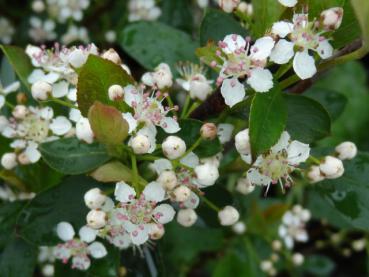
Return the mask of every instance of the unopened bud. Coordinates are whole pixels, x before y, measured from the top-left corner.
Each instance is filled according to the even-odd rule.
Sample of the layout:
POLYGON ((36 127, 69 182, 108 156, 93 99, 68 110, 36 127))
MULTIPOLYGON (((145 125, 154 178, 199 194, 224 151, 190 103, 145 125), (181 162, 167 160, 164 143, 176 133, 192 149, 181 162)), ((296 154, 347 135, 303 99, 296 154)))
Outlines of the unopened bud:
POLYGON ((339 160, 350 160, 354 158, 357 154, 357 148, 355 144, 351 142, 347 141, 340 144, 335 148, 336 153, 337 152, 339 160))
POLYGON ((182 185, 178 187, 173 191, 173 194, 176 202, 183 202, 190 198, 191 192, 191 191, 187 186, 183 185, 182 185))
POLYGON ((237 181, 236 190, 242 194, 246 195, 249 194, 254 191, 255 187, 246 177, 242 177, 237 181))
POLYGON ((86 219, 87 221, 88 226, 94 229, 99 229, 105 226, 106 222, 106 216, 105 212, 98 210, 91 210, 87 215, 86 219))
POLYGON ((252 16, 253 12, 253 8, 252 4, 251 4, 244 2, 240 2, 237 8, 239 11, 247 15, 248 16, 252 16))
POLYGON ((43 1, 39 0, 36 0, 32 2, 32 10, 37 13, 40 13, 44 11, 45 9, 45 5, 43 1))
POLYGON ((294 253, 292 257, 293 264, 297 266, 299 266, 303 264, 304 260, 304 256, 300 253, 294 253))
POLYGON ((251 153, 250 139, 249 136, 249 129, 246 129, 236 134, 235 139, 235 146, 238 152, 243 155, 246 155, 251 153))
POLYGON ((157 180, 163 187, 166 190, 172 191, 177 185, 177 178, 175 172, 173 171, 165 170, 167 171, 163 171, 159 176, 157 180))
POLYGON ((206 187, 214 185, 216 181, 219 177, 219 173, 218 168, 214 164, 206 163, 205 164, 199 165, 195 167, 194 171, 196 175, 196 181, 200 187, 206 187))
POLYGON ((212 140, 217 137, 217 126, 213 123, 206 123, 204 124, 203 124, 200 130, 201 137, 206 140, 212 140))
POLYGON ((323 11, 321 14, 321 21, 325 30, 335 30, 339 28, 342 22, 343 14, 343 9, 340 7, 335 7, 323 11))
POLYGON ((37 81, 32 85, 31 90, 32 97, 36 100, 43 101, 48 99, 52 92, 52 86, 48 83, 44 81, 37 81))
POLYGON ((239 5, 240 1, 241 0, 219 0, 218 3, 221 8, 224 12, 229 13, 233 12, 234 9, 239 5))
POLYGON ((106 200, 106 195, 104 195, 102 191, 98 188, 93 188, 86 192, 84 196, 84 200, 87 207, 91 209, 98 209, 102 207, 106 200))
POLYGON ((148 153, 149 149, 150 149, 151 145, 150 141, 148 137, 144 135, 139 134, 132 138, 131 145, 132 148, 134 153, 137 154, 144 154, 148 153))
POLYGON ((162 149, 165 156, 171 160, 176 159, 182 156, 186 151, 186 145, 184 141, 180 138, 176 136, 170 136, 166 138, 162 144, 162 149))
POLYGON ((326 156, 323 162, 319 165, 320 170, 325 177, 329 179, 333 179, 338 178, 342 176, 344 172, 344 167, 342 162, 340 159, 330 156, 326 156))
POLYGON ((182 209, 177 212, 177 222, 183 226, 185 227, 189 227, 193 225, 197 220, 197 216, 196 212, 192 209, 182 209))
POLYGON ((31 162, 27 155, 23 152, 21 153, 17 156, 18 160, 19 163, 23 165, 26 165, 31 163, 31 162))
POLYGON ((24 119, 26 116, 28 112, 28 110, 26 106, 22 105, 16 105, 12 112, 12 115, 17 119, 24 119))
POLYGON ((311 183, 313 184, 321 181, 324 180, 324 176, 321 174, 320 167, 314 165, 313 167, 312 165, 307 174, 307 176, 310 182, 311 183))
POLYGON ((17 157, 15 153, 6 153, 2 156, 1 160, 1 164, 5 169, 10 170, 14 168, 17 164, 17 157))
POLYGON ((121 100, 123 98, 124 92, 124 88, 123 90, 122 86, 116 84, 111 86, 110 86, 108 90, 109 99, 113 101, 121 100))
POLYGON ((271 261, 267 260, 263 260, 260 264, 260 268, 263 272, 267 272, 273 268, 273 265, 271 261))
POLYGON ((158 240, 162 238, 165 232, 163 225, 159 224, 151 224, 151 230, 149 234, 150 235, 150 239, 154 240, 158 240))
POLYGON ((53 264, 47 264, 42 267, 42 275, 46 277, 50 277, 54 276, 55 271, 54 266, 53 264))
POLYGON ((232 206, 225 206, 223 209, 218 212, 218 217, 220 221, 220 224, 224 226, 227 226, 235 224, 239 219, 239 212, 232 206))
POLYGON ((119 55, 114 49, 110 48, 110 49, 106 51, 102 54, 102 58, 106 59, 116 64, 120 65, 122 63, 121 59, 119 55))
POLYGON ((272 249, 275 251, 280 251, 282 248, 282 244, 280 240, 274 240, 272 243, 272 249))
POLYGON ((359 252, 364 250, 366 246, 366 240, 364 239, 360 239, 356 240, 352 242, 352 246, 353 250, 359 252))
POLYGON ((246 224, 240 221, 238 222, 233 225, 232 224, 232 229, 236 234, 240 235, 244 234, 246 230, 246 224))

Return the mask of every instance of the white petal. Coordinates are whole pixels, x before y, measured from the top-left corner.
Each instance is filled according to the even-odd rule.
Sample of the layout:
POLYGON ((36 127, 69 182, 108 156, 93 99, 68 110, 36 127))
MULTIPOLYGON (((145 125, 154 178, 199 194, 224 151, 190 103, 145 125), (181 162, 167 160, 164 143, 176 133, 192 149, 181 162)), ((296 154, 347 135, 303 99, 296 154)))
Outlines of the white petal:
POLYGON ((141 245, 145 243, 149 238, 149 230, 148 226, 144 225, 140 225, 142 226, 135 228, 137 229, 130 233, 131 237, 132 243, 136 245, 141 245))
POLYGON ((41 154, 38 150, 38 145, 36 143, 32 143, 30 142, 25 151, 26 152, 24 152, 27 157, 31 163, 35 163, 41 158, 41 154))
POLYGON ((101 210, 105 212, 109 212, 112 211, 115 206, 114 202, 113 201, 110 197, 107 197, 105 201, 105 202, 101 208, 101 210))
POLYGON ((59 98, 63 97, 67 95, 69 91, 68 88, 68 82, 64 81, 60 81, 60 82, 53 84, 52 94, 54 98, 59 98))
POLYGON ((260 92, 266 92, 270 90, 273 86, 273 77, 271 73, 268 69, 258 68, 256 68, 251 70, 251 75, 247 80, 247 82, 255 91, 260 92))
POLYGON ((324 40, 319 43, 319 44, 318 48, 316 50, 321 58, 324 59, 328 59, 328 58, 332 57, 333 53, 333 48, 332 46, 327 39, 324 40))
POLYGON ((116 184, 114 195, 116 199, 117 200, 123 203, 129 202, 131 199, 135 198, 136 194, 135 190, 130 186, 124 182, 122 181, 116 184))
POLYGON ((88 249, 91 256, 97 259, 101 258, 107 255, 107 251, 104 245, 100 242, 94 242, 88 246, 88 249))
POLYGON ((81 113, 78 109, 74 109, 74 108, 70 110, 69 115, 69 119, 74 122, 78 122, 81 118, 82 117, 81 113))
POLYGON ((19 81, 15 81, 17 82, 14 82, 7 86, 3 89, 3 93, 7 94, 15 91, 18 90, 20 86, 20 82, 19 81))
POLYGON ((51 84, 55 83, 58 79, 59 79, 60 75, 54 72, 51 72, 47 74, 40 80, 43 81, 47 82, 51 84))
POLYGON ((67 96, 68 99, 74 102, 78 101, 77 100, 77 89, 75 88, 71 88, 68 93, 67 96))
POLYGON ((64 241, 68 241, 73 239, 75 235, 75 234, 74 230, 71 224, 67 222, 61 222, 57 225, 57 229, 56 229, 58 237, 62 240, 64 241))
POLYGON ((281 4, 287 7, 294 7, 296 5, 298 1, 296 0, 278 0, 281 4))
POLYGON ((166 133, 170 133, 170 134, 178 132, 180 129, 179 125, 177 121, 171 117, 164 117, 163 120, 161 120, 160 124, 162 128, 163 128, 166 133))
POLYGON ((53 250, 53 256, 54 256, 58 259, 64 260, 68 260, 71 256, 71 250, 64 244, 58 244, 53 250))
POLYGON ((151 168, 156 171, 156 172, 159 176, 163 171, 167 170, 171 170, 172 169, 172 165, 170 161, 167 159, 157 159, 159 160, 155 160, 151 165, 151 168))
POLYGON ((88 118, 81 117, 77 123, 76 126, 76 137, 80 140, 82 140, 86 142, 87 143, 92 143, 93 141, 94 135, 91 128, 88 118))
POLYGON ((195 209, 198 207, 200 201, 199 197, 195 193, 191 191, 190 197, 184 202, 183 203, 183 204, 186 208, 195 209))
POLYGON ((220 141, 223 144, 231 140, 233 131, 234 130, 234 126, 231 124, 226 123, 222 123, 218 125, 217 129, 218 133, 217 134, 220 141))
POLYGON ((63 116, 59 116, 52 120, 52 121, 50 125, 49 126, 52 131, 54 134, 59 136, 64 135, 69 132, 72 127, 72 126, 71 122, 65 117, 63 116))
POLYGON ((72 259, 72 267, 81 270, 87 270, 90 266, 91 262, 88 256, 80 255, 76 256, 75 255, 72 259))
POLYGON ((5 102, 5 97, 2 95, 0 95, 0 109, 4 106, 5 102))
POLYGON ((164 200, 165 195, 165 191, 163 187, 157 182, 149 182, 151 183, 147 184, 143 192, 142 192, 145 197, 145 200, 150 201, 156 202, 160 202, 164 200))
POLYGON ((221 93, 224 99, 225 99, 225 103, 229 106, 232 107, 243 100, 245 96, 245 89, 243 84, 239 82, 237 78, 233 78, 229 79, 225 79, 222 84, 221 89, 221 93))
POLYGON ((251 184, 256 185, 260 185, 265 186, 269 185, 272 181, 273 180, 269 177, 261 174, 260 173, 257 169, 253 168, 251 168, 251 169, 247 171, 247 177, 251 184))
POLYGON ((150 72, 146 72, 146 74, 145 72, 141 78, 141 81, 146 85, 151 87, 154 86, 155 82, 154 81, 153 74, 150 72))
POLYGON ((151 124, 146 124, 145 127, 141 128, 137 133, 138 134, 146 136, 149 139, 150 143, 150 148, 148 152, 148 153, 152 153, 156 148, 156 137, 157 131, 155 126, 151 124))
POLYGON ((273 48, 275 43, 272 37, 268 36, 266 36, 256 40, 253 46, 251 47, 250 52, 251 59, 255 61, 268 59, 266 58, 269 57, 269 56, 273 48))
POLYGON ((246 42, 244 38, 242 36, 234 34, 230 34, 232 35, 227 35, 223 40, 223 41, 226 45, 226 47, 221 49, 227 54, 230 54, 234 52, 235 50, 240 49, 244 49, 246 46, 246 42))
POLYGON ((127 85, 129 86, 124 87, 124 101, 130 106, 132 106, 133 103, 139 103, 142 101, 142 97, 141 93, 139 93, 135 87, 131 85, 127 85))
POLYGON ((78 68, 85 64, 86 60, 87 62, 88 55, 87 55, 80 49, 75 49, 69 54, 68 59, 69 62, 73 67, 78 68))
POLYGON ((294 24, 284 21, 281 21, 274 23, 272 27, 272 33, 279 36, 280 38, 284 38, 293 31, 294 26, 292 25, 294 24))
POLYGON ((159 223, 164 224, 168 223, 173 220, 173 219, 175 215, 175 211, 171 205, 167 204, 162 204, 158 206, 153 210, 153 214, 155 218, 159 223))
POLYGON ((53 109, 50 107, 46 107, 40 110, 40 117, 44 119, 49 120, 53 118, 54 114, 53 109))
POLYGON ((79 231, 79 236, 81 240, 87 243, 89 243, 95 240, 98 232, 98 230, 93 229, 87 226, 83 226, 79 231))
POLYGON ((294 70, 296 73, 302 80, 310 78, 317 72, 314 59, 313 57, 309 55, 307 50, 304 50, 306 51, 296 53, 293 62, 293 66, 294 70))
POLYGON ((136 119, 134 119, 133 115, 131 113, 127 112, 126 113, 122 113, 123 118, 126 120, 129 126, 129 134, 131 134, 137 127, 137 123, 136 119))
POLYGON ((270 56, 270 60, 278 64, 284 64, 286 63, 293 57, 294 53, 294 43, 288 41, 284 39, 280 39, 276 44, 272 51, 270 56))
POLYGON ((246 162, 247 164, 251 164, 252 160, 252 155, 250 154, 242 154, 240 155, 242 160, 246 162))
POLYGON ((195 153, 191 152, 188 154, 180 160, 180 164, 181 163, 186 166, 193 168, 195 168, 199 163, 199 158, 195 153))
POLYGON ((279 152, 283 150, 286 150, 289 144, 290 136, 288 132, 284 131, 285 132, 282 132, 281 136, 278 141, 271 149, 273 153, 275 153, 279 152))
POLYGON ((27 79, 30 84, 32 84, 42 79, 42 77, 43 79, 45 75, 43 71, 44 70, 38 69, 34 69, 36 70, 33 70, 31 74, 27 77, 29 78, 27 79))
POLYGON ((305 144, 295 140, 296 141, 292 141, 288 148, 287 153, 288 151, 288 160, 290 164, 295 165, 296 165, 305 161, 306 161, 310 154, 310 148, 308 144, 305 144))

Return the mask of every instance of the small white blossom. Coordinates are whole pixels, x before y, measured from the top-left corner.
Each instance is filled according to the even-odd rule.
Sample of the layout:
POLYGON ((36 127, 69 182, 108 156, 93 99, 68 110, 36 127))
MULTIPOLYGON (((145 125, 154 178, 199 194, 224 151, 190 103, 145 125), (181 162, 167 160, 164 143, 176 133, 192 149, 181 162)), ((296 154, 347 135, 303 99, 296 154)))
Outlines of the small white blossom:
POLYGON ((78 121, 76 125, 76 136, 78 139, 90 144, 93 142, 94 135, 92 130, 88 119, 83 117, 81 117, 78 121))
POLYGON ((222 10, 226 12, 227 13, 231 13, 237 7, 240 2, 240 0, 218 0, 218 3, 222 10))
POLYGON ((52 86, 48 83, 44 81, 38 81, 33 84, 32 83, 31 91, 32 95, 35 100, 39 100, 44 101, 42 100, 47 100, 48 98, 51 94, 52 90, 52 86))
POLYGON ((105 202, 107 198, 105 194, 98 188, 94 188, 92 189, 91 189, 84 194, 84 200, 87 207, 91 209, 98 209, 102 207, 102 206, 105 202))
POLYGON ((9 20, 4 17, 0 17, 0 42, 6 44, 10 44, 12 40, 12 36, 14 35, 15 31, 14 27, 12 25, 9 21, 9 20))
POLYGON ((244 234, 246 230, 246 226, 244 222, 238 221, 240 222, 238 222, 233 225, 232 224, 232 229, 236 234, 240 235, 244 234))
POLYGON ((38 42, 52 41, 52 40, 56 39, 57 35, 55 31, 55 26, 56 26, 55 22, 49 19, 42 21, 40 18, 36 17, 31 17, 30 19, 30 23, 31 27, 29 30, 29 35, 33 41, 38 42))
POLYGON ((148 72, 143 75, 141 79, 144 84, 151 87, 155 87, 159 89, 165 89, 171 87, 173 84, 173 76, 170 68, 168 64, 164 63, 160 63, 155 69, 154 72, 148 72))
POLYGON ((342 160, 350 160, 354 158, 357 154, 357 148, 355 144, 351 142, 347 141, 336 146, 335 150, 338 155, 338 158, 342 160))
POLYGON ((344 10, 340 7, 335 7, 323 11, 320 15, 321 19, 321 21, 325 30, 330 31, 335 30, 339 28, 342 22, 344 10))
POLYGON ((110 48, 101 55, 101 57, 114 63, 120 65, 122 62, 120 57, 118 53, 112 48, 110 48))
POLYGON ((300 253, 294 253, 292 257, 293 264, 297 266, 299 266, 303 264, 304 262, 304 256, 300 253))
POLYGON ((185 227, 189 227, 196 223, 198 217, 196 213, 193 209, 188 208, 186 209, 180 209, 177 214, 177 222, 183 226, 185 227))
POLYGON ((123 89, 120 85, 115 85, 117 84, 110 86, 108 90, 108 95, 110 100, 114 101, 118 100, 123 99, 124 90, 123 89))
POLYGON ((230 206, 225 206, 223 209, 218 212, 218 217, 221 225, 225 226, 229 226, 235 224, 239 219, 239 213, 234 207, 230 206))
POLYGON ((206 164, 199 165, 195 167, 194 171, 196 175, 196 181, 199 187, 202 188, 214 185, 216 181, 219 177, 219 174, 218 167, 214 165, 209 163, 204 163, 206 164))
POLYGON ((311 166, 307 174, 307 176, 310 182, 311 183, 313 184, 321 181, 325 179, 323 174, 321 172, 319 166, 312 165, 314 166, 311 166))
POLYGON ((340 159, 330 156, 326 156, 319 166, 321 172, 324 176, 325 178, 330 179, 334 179, 338 178, 342 176, 344 172, 344 167, 342 162, 340 159))
POLYGON ((189 198, 191 194, 191 189, 184 185, 181 185, 179 186, 173 190, 173 193, 175 201, 179 202, 183 202, 189 199, 189 198))
POLYGON ((156 20, 161 14, 161 8, 157 7, 154 0, 130 0, 128 4, 128 6, 129 14, 128 19, 130 22, 137 21, 141 20, 152 21, 156 20))
POLYGON ((177 185, 177 178, 175 172, 171 170, 166 170, 162 172, 159 174, 157 181, 158 182, 162 185, 165 190, 173 190, 177 185))
POLYGON ((163 141, 162 145, 162 149, 165 156, 171 160, 176 159, 182 156, 186 151, 186 145, 184 141, 180 137, 174 136, 169 136, 163 141))
POLYGON ((237 181, 236 190, 240 193, 246 195, 252 193, 255 189, 255 185, 252 184, 247 178, 248 177, 242 177, 237 181))
POLYGON ((17 166, 17 157, 15 153, 5 153, 1 158, 1 164, 5 169, 10 170, 17 166))
POLYGON ((149 139, 147 136, 140 134, 139 134, 132 138, 132 139, 130 143, 134 153, 137 154, 144 154, 148 153, 151 147, 151 144, 149 139))
POLYGON ((105 226, 106 222, 106 214, 104 211, 98 210, 91 210, 87 215, 86 219, 88 226, 94 229, 99 229, 105 226))

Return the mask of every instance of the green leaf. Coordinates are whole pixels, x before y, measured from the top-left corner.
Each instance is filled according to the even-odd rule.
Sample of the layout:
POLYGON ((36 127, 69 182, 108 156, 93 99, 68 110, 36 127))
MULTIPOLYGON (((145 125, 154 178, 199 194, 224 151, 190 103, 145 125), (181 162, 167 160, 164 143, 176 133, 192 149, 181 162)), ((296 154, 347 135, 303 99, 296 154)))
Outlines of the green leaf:
POLYGON ((244 37, 250 34, 240 25, 240 23, 233 18, 232 15, 226 13, 219 10, 209 9, 206 13, 200 27, 200 41, 201 45, 206 45, 208 41, 214 41, 216 44, 219 40, 223 40, 226 35, 233 34, 238 34, 244 37))
MULTIPOLYGON (((199 48, 197 48, 195 52, 197 56, 198 57, 199 57, 201 62, 209 66, 211 66, 212 61, 216 61, 218 65, 223 63, 222 59, 218 56, 216 54, 217 50, 220 50, 220 48, 212 42, 209 42, 206 46, 199 48)), ((217 68, 212 68, 216 71, 219 71, 219 69, 217 68)))
POLYGON ((168 63, 173 70, 177 61, 196 61, 194 53, 198 44, 193 41, 190 35, 175 29, 162 23, 156 22, 139 22, 128 25, 123 31, 121 35, 121 45, 125 51, 145 68, 152 71, 157 65, 163 62, 168 63))
POLYGON ((7 202, 3 203, 0 207, 0 248, 3 248, 4 245, 8 243, 11 239, 15 230, 16 219, 18 215, 24 206, 26 202, 22 201, 15 201, 13 202, 7 202))
POLYGON ((333 225, 343 227, 349 226, 354 229, 358 229, 367 230, 369 227, 369 186, 368 182, 369 178, 369 153, 359 153, 355 159, 344 162, 345 173, 341 178, 330 180, 326 180, 315 185, 313 190, 314 194, 309 194, 308 205, 315 217, 323 218, 333 225), (320 196, 319 202, 324 202, 319 205, 314 197, 317 195, 320 196), (325 206, 329 207, 326 210, 321 208, 325 206))
POLYGON ((118 145, 123 143, 124 139, 128 136, 128 132, 129 126, 126 120, 122 118, 122 113, 115 108, 114 107, 102 104, 100 102, 96 101, 93 106, 90 107, 88 115, 89 121, 94 134, 99 142, 108 145, 118 145))
POLYGON ((354 11, 356 15, 358 21, 361 28, 364 45, 369 51, 369 28, 368 30, 369 22, 369 1, 365 0, 351 0, 351 3, 354 11))
POLYGON ((175 0, 177 1, 169 0, 163 0, 161 10, 162 10, 162 14, 159 20, 166 24, 182 30, 186 31, 190 33, 192 31, 193 23, 193 18, 191 10, 187 0, 175 0))
POLYGON ((300 141, 306 143, 311 143, 326 136, 330 135, 331 122, 330 117, 328 113, 321 104, 314 100, 310 98, 304 96, 296 95, 284 95, 287 105, 288 114, 287 123, 287 130, 290 134, 292 138, 300 141))
POLYGON ((78 106, 83 116, 87 117, 89 109, 94 103, 96 101, 112 106, 123 112, 130 110, 128 106, 124 101, 113 101, 109 99, 108 90, 110 86, 116 84, 124 87, 135 82, 129 74, 118 65, 110 61, 94 55, 89 55, 87 62, 83 66, 80 70, 78 77, 77 94, 77 98, 78 106))
POLYGON ((319 255, 309 255, 311 256, 307 256, 302 266, 302 270, 312 275, 313 276, 331 276, 332 273, 335 267, 335 265, 333 261, 329 258, 325 256, 319 255))
POLYGON ((37 248, 30 244, 18 238, 15 238, 9 242, 3 251, 0 259, 1 277, 31 277, 33 276, 37 260, 37 248))
POLYGON ((74 176, 65 179, 60 185, 51 188, 39 194, 34 198, 30 202, 21 212, 17 221, 18 227, 18 233, 26 240, 38 245, 55 245, 59 240, 56 235, 55 228, 58 223, 62 221, 70 222, 77 233, 79 228, 86 224, 85 220, 88 210, 84 203, 83 197, 86 191, 95 187, 99 187, 99 183, 90 178, 82 176, 74 176))
POLYGON ((27 80, 29 75, 32 73, 33 68, 31 62, 29 58, 25 53, 25 51, 21 48, 14 46, 0 45, 0 47, 3 52, 14 69, 17 75, 25 87, 29 90, 30 90, 30 86, 27 80))
POLYGON ((2 61, 1 59, 0 74, 0 83, 4 86, 8 85, 15 81, 16 81, 16 76, 12 66, 6 57, 3 57, 2 61))
POLYGON ((255 15, 255 19, 252 25, 251 29, 254 37, 256 38, 264 35, 267 30, 271 28, 273 23, 277 21, 280 17, 285 9, 285 7, 281 5, 278 1, 272 0, 252 0, 253 10, 253 14, 255 15))
POLYGON ((73 175, 82 174, 91 171, 109 160, 109 157, 104 146, 96 143, 91 144, 87 144, 78 140, 77 138, 66 138, 58 140, 44 143, 39 146, 39 149, 45 162, 52 168, 60 172, 73 175))
POLYGON ((276 84, 273 89, 266 93, 256 93, 251 105, 249 120, 250 136, 250 140, 252 152, 256 156, 267 150, 277 142, 285 128, 287 113, 286 106, 280 89, 276 84))
POLYGON ((348 100, 344 95, 335 91, 328 89, 316 87, 311 89, 307 92, 304 93, 304 95, 309 97, 315 100, 321 104, 327 111, 332 119, 332 120, 336 120, 343 112, 344 111, 347 104, 348 100))

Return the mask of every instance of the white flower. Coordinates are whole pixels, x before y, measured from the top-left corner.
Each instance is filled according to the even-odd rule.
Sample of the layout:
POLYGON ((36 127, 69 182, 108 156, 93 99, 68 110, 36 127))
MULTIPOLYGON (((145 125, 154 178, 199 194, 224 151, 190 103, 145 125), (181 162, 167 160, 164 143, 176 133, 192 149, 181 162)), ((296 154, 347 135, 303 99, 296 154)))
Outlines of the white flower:
POLYGON ((344 10, 340 7, 335 7, 323 11, 320 15, 323 26, 325 30, 330 31, 335 30, 339 28, 342 22, 344 10))
POLYGON ((156 224, 154 223, 150 225, 150 230, 151 228, 150 234, 149 232, 150 239, 154 240, 158 240, 162 238, 165 232, 164 226, 160 224, 156 224))
POLYGON ((327 39, 321 35, 326 31, 317 31, 315 22, 308 22, 308 14, 295 14, 292 23, 284 21, 280 21, 273 24, 272 29, 272 33, 279 36, 279 40, 275 45, 270 56, 270 60, 278 64, 284 64, 289 62, 292 57, 294 57, 293 62, 293 68, 297 75, 302 79, 307 79, 312 77, 317 72, 314 57, 309 54, 309 50, 317 52, 322 59, 329 59, 333 54, 333 48, 327 39), (289 40, 285 39, 288 35, 289 40), (296 53, 294 49, 298 49, 296 53))
POLYGON ((168 64, 164 63, 161 63, 156 67, 154 72, 150 72, 146 73, 142 76, 142 82, 146 85, 152 87, 156 87, 159 89, 163 89, 171 87, 173 84, 173 78, 172 73, 168 64))
POLYGON ((114 43, 116 41, 117 37, 117 35, 115 31, 113 30, 108 30, 105 34, 105 38, 107 42, 112 43, 114 43))
POLYGON ((42 100, 47 100, 49 96, 50 96, 53 89, 51 85, 48 83, 44 81, 38 81, 33 84, 32 83, 31 92, 34 99, 44 101, 42 100))
POLYGON ((76 125, 76 135, 78 139, 90 144, 93 142, 94 135, 89 122, 88 118, 81 117, 78 121, 76 125))
POLYGON ((255 185, 252 184, 246 177, 242 177, 237 181, 236 190, 242 194, 246 195, 252 193, 255 189, 255 185))
POLYGON ((48 10, 51 16, 56 17, 60 23, 64 23, 69 19, 72 21, 81 21, 83 17, 83 11, 88 8, 90 4, 90 0, 66 0, 62 1, 56 0, 47 0, 48 8, 48 10))
POLYGON ((169 136, 163 141, 162 145, 162 149, 165 156, 172 160, 175 159, 179 158, 186 153, 186 145, 184 141, 180 137, 174 136, 169 136))
POLYGON ((181 185, 179 186, 173 190, 173 193, 175 201, 179 202, 183 202, 189 199, 189 198, 191 194, 191 189, 184 185, 181 185))
POLYGON ((213 123, 207 123, 203 124, 200 130, 200 134, 203 139, 208 140, 213 140, 216 136, 217 138, 217 128, 215 124, 213 123))
POLYGON ((268 191, 270 184, 275 184, 279 182, 282 188, 284 186, 289 186, 293 181, 290 175, 300 163, 304 162, 309 157, 310 149, 309 145, 296 141, 290 141, 290 136, 287 132, 283 132, 278 142, 268 152, 257 157, 256 161, 252 164, 251 168, 247 172, 247 177, 251 184, 258 185, 268 186, 266 193, 268 191))
POLYGON ((224 11, 227 13, 230 13, 237 7, 240 2, 240 0, 218 0, 218 3, 219 5, 222 9, 224 11))
POLYGON ((246 94, 245 91, 244 85, 238 81, 239 80, 235 77, 233 78, 224 80, 221 87, 221 93, 224 99, 225 99, 225 103, 229 106, 232 107, 243 100, 246 94))
POLYGON ((142 20, 153 21, 157 19, 161 14, 161 8, 157 7, 154 0, 130 0, 128 4, 128 6, 129 14, 128 19, 130 22, 142 20))
POLYGON ((342 176, 344 172, 344 167, 342 162, 340 159, 330 156, 326 156, 323 161, 320 165, 319 167, 321 172, 325 178, 330 179, 334 179, 338 178, 342 176))
POLYGON ((316 165, 312 166, 311 166, 307 174, 307 176, 310 182, 311 183, 313 184, 321 181, 325 179, 320 170, 319 166, 314 166, 316 165))
POLYGON ((354 158, 357 154, 357 148, 355 144, 351 142, 347 141, 336 146, 335 150, 338 155, 338 158, 342 160, 349 160, 354 158))
POLYGON ((102 207, 102 206, 105 202, 107 198, 105 194, 98 188, 94 188, 92 189, 91 189, 84 194, 84 200, 87 207, 91 209, 98 209, 102 207))
POLYGON ((56 25, 55 22, 49 19, 43 21, 39 18, 34 16, 30 18, 30 23, 31 27, 29 30, 29 35, 33 41, 38 42, 42 42, 54 40, 57 36, 57 35, 54 30, 56 25))
POLYGON ((284 6, 289 7, 294 7, 297 3, 299 1, 295 0, 278 0, 280 3, 281 4, 284 6))
POLYGON ((189 227, 196 223, 198 217, 196 213, 193 209, 188 208, 186 209, 180 209, 177 214, 177 222, 183 226, 185 227, 189 227))
POLYGON ((71 44, 71 43, 76 41, 80 41, 84 43, 88 43, 90 41, 88 33, 88 30, 84 27, 83 26, 79 27, 75 25, 70 25, 68 28, 66 33, 61 36, 61 42, 66 45, 71 44))
POLYGON ((214 165, 209 163, 204 163, 206 164, 199 165, 195 167, 194 171, 196 175, 196 183, 198 184, 199 188, 202 188, 214 185, 216 181, 219 177, 219 174, 218 167, 214 165))
POLYGON ((293 264, 297 266, 299 266, 303 264, 304 262, 304 256, 300 253, 294 253, 292 257, 293 264))
POLYGON ((230 206, 225 206, 223 209, 218 212, 218 217, 221 225, 225 226, 229 226, 235 224, 239 219, 239 213, 234 207, 230 206))
POLYGON ((119 100, 123 98, 124 91, 122 87, 119 85, 115 85, 117 84, 110 86, 108 90, 109 99, 113 101, 119 100))
POLYGON ((73 67, 78 68, 82 67, 86 62, 88 57, 84 52, 83 50, 79 49, 74 49, 73 52, 72 50, 68 56, 68 61, 73 67))
POLYGON ((162 172, 159 174, 157 181, 158 182, 162 185, 165 190, 173 190, 177 185, 177 178, 175 172, 171 170, 166 170, 162 172))
POLYGON ((246 226, 244 222, 240 221, 238 222, 233 225, 232 224, 232 229, 236 234, 240 235, 244 234, 246 230, 246 226))
POLYGON ((4 168, 8 170, 12 170, 13 168, 17 166, 17 157, 15 153, 5 153, 1 158, 1 164, 4 168))
POLYGON ((151 147, 151 144, 149 139, 147 136, 140 134, 139 134, 132 138, 132 139, 130 143, 134 153, 137 154, 144 154, 148 153, 151 147))
POLYGON ((106 222, 106 214, 104 211, 98 210, 91 210, 87 215, 86 219, 88 226, 94 229, 99 229, 105 226, 106 222))
POLYGON ((0 17, 0 42, 6 44, 7 44, 11 43, 13 34, 14 34, 15 30, 14 28, 9 21, 9 20, 3 17, 0 17))
POLYGON ((249 133, 249 129, 245 129, 236 134, 235 139, 235 144, 236 150, 240 153, 242 158, 245 162, 250 164, 251 162, 251 150, 249 133))

